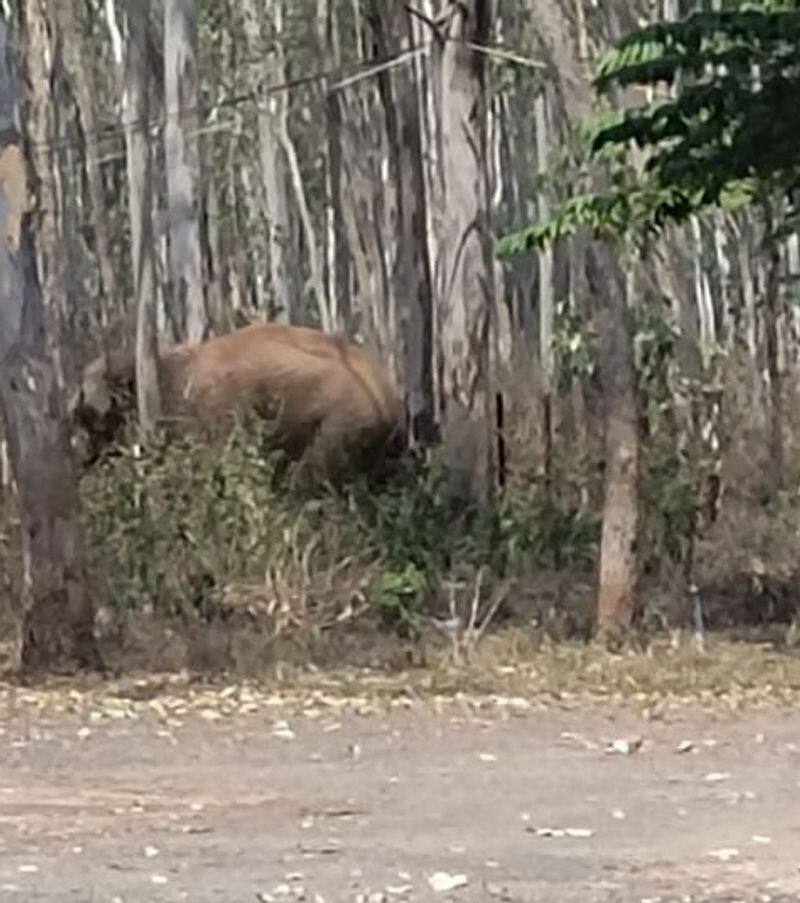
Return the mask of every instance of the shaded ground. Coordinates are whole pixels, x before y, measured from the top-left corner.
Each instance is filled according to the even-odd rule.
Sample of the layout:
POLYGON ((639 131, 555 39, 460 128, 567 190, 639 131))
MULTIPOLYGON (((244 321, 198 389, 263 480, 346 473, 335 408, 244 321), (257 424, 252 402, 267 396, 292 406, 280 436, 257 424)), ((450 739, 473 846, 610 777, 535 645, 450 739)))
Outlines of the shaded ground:
POLYGON ((51 695, 6 690, 0 697, 0 900, 41 901, 307 901, 455 900, 484 901, 800 900, 800 711, 786 709, 734 715, 712 714, 696 706, 667 711, 655 721, 613 706, 543 708, 509 698, 484 707, 455 702, 438 706, 404 701, 383 711, 317 694, 285 709, 281 699, 234 687, 221 692, 196 691, 189 702, 178 695, 139 700, 51 695), (464 876, 464 887, 436 893, 428 880, 437 872, 464 876), (643 740, 636 752, 607 752, 608 742, 643 740), (563 836, 540 836, 543 828, 579 830, 563 836))

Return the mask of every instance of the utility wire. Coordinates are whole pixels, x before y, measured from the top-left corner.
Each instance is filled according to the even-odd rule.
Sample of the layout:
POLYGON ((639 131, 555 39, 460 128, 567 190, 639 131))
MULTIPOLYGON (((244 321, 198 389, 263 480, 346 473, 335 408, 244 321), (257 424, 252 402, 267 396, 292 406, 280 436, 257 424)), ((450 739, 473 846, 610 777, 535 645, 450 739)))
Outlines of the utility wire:
MULTIPOLYGON (((223 130, 228 126, 216 120, 220 111, 235 109, 248 105, 260 110, 265 110, 268 98, 277 94, 329 81, 326 91, 330 93, 340 91, 389 69, 406 64, 429 51, 435 42, 428 41, 382 58, 362 61, 312 73, 269 86, 261 85, 253 89, 215 100, 206 114, 204 106, 199 105, 179 111, 165 111, 149 120, 133 119, 98 128, 80 140, 67 136, 28 142, 35 153, 83 148, 86 141, 98 143, 122 139, 129 133, 135 131, 158 132, 168 121, 181 119, 188 116, 204 116, 206 122, 192 133, 197 136, 223 130)), ((505 47, 468 43, 468 48, 505 62, 530 68, 544 68, 543 64, 505 47)), ((124 154, 104 155, 104 162, 121 158, 124 154)))

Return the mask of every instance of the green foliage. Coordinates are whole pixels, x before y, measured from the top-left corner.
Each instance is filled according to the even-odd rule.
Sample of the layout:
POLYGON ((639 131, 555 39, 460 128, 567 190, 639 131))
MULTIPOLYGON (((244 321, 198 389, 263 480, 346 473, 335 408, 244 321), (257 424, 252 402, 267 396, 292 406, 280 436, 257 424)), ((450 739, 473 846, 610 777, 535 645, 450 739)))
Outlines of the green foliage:
POLYGON ((375 536, 382 553, 382 569, 371 587, 370 597, 387 623, 395 626, 405 635, 417 635, 422 625, 426 605, 446 572, 448 551, 452 540, 451 519, 444 493, 446 475, 442 462, 435 457, 429 462, 420 464, 408 480, 388 487, 377 495, 365 492, 356 499, 356 508, 363 532, 375 536))
POLYGON ((800 11, 755 9, 720 12, 699 12, 678 23, 657 23, 626 36, 601 62, 595 84, 599 92, 632 85, 681 84, 674 97, 620 113, 614 122, 598 129, 593 141, 593 150, 634 143, 649 152, 645 167, 659 186, 679 186, 689 193, 698 192, 698 205, 719 204, 728 187, 752 179, 789 190, 796 186, 800 172, 796 137, 800 123, 800 111, 795 100, 800 83, 800 11))
POLYGON ((677 323, 664 311, 645 306, 639 311, 634 336, 634 359, 638 386, 642 397, 649 399, 650 403, 661 404, 672 398, 665 375, 671 361, 680 335, 677 323))
POLYGON ((596 191, 596 178, 561 204, 550 220, 503 237, 497 249, 501 257, 547 246, 586 228, 602 239, 634 238, 660 232, 668 222, 678 222, 713 205, 733 210, 780 193, 790 196, 800 188, 800 104, 800 14, 794 3, 763 3, 717 12, 698 12, 677 23, 660 22, 632 32, 616 44, 601 61, 594 84, 600 95, 631 86, 674 88, 671 95, 634 108, 603 112, 580 127, 591 159, 605 165, 606 188, 596 191), (633 147, 643 152, 641 164, 631 165, 633 147))
POLYGON ((596 370, 597 358, 597 339, 582 315, 569 309, 568 305, 562 302, 557 306, 555 330, 553 336, 553 347, 557 362, 556 382, 557 390, 562 394, 566 394, 575 383, 593 376, 596 370))
POLYGON ((661 433, 657 436, 655 441, 646 447, 640 482, 640 494, 644 513, 643 540, 643 565, 646 570, 658 567, 668 560, 677 564, 685 564, 694 543, 697 523, 698 503, 697 481, 676 450, 672 438, 661 433))
POLYGON ((386 622, 396 628, 402 636, 418 637, 424 624, 423 603, 430 591, 430 576, 421 570, 412 562, 407 562, 401 570, 389 570, 380 574, 371 588, 370 598, 386 622))
POLYGON ((82 487, 94 576, 107 603, 122 614, 147 609, 166 615, 204 616, 216 592, 230 580, 263 577, 268 567, 285 565, 292 547, 305 547, 324 522, 313 508, 306 506, 293 511, 275 501, 272 460, 264 457, 262 445, 239 430, 221 447, 186 440, 164 443, 154 440, 142 449, 125 448, 84 478, 82 487))
POLYGON ((220 446, 187 439, 167 443, 155 439, 142 448, 120 448, 119 453, 84 476, 81 487, 92 578, 98 603, 122 620, 144 613, 192 620, 217 618, 221 601, 230 587, 260 587, 269 594, 279 585, 286 599, 304 599, 303 617, 335 620, 323 606, 332 604, 340 580, 343 592, 352 592, 352 573, 357 570, 364 597, 382 622, 405 637, 417 637, 449 576, 483 570, 489 580, 547 563, 559 567, 583 567, 593 560, 598 522, 585 512, 555 501, 536 483, 514 488, 500 506, 471 518, 455 517, 445 492, 445 469, 436 455, 404 479, 377 492, 357 485, 344 495, 320 492, 302 497, 288 487, 273 458, 265 457, 262 440, 241 428, 220 446))
POLYGON ((557 493, 542 480, 531 479, 520 482, 508 496, 501 515, 500 530, 508 569, 527 571, 542 567, 571 570, 584 570, 591 566, 595 560, 600 534, 600 522, 595 512, 567 500, 566 493, 557 493))

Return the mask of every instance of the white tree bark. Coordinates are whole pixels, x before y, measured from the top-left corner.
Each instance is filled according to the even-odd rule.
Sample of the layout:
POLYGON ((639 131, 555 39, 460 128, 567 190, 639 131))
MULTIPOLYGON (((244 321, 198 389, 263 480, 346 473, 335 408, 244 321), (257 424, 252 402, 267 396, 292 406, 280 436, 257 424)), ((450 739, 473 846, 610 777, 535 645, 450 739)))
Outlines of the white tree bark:
POLYGON ((447 2, 439 20, 446 40, 437 46, 432 75, 435 102, 438 169, 434 199, 436 247, 434 267, 434 294, 439 323, 439 345, 443 403, 442 434, 453 494, 469 502, 488 500, 494 488, 492 396, 489 371, 490 325, 494 291, 489 224, 487 170, 487 104, 485 88, 485 57, 467 45, 486 43, 492 18, 491 0, 472 0, 468 2, 447 2))
POLYGON ((146 433, 153 429, 160 415, 160 399, 157 365, 157 305, 152 212, 152 165, 149 130, 149 74, 146 50, 147 25, 150 5, 149 0, 129 0, 127 5, 128 21, 123 98, 123 113, 126 143, 133 274, 137 316, 136 343, 136 391, 140 426, 146 433))
POLYGON ((197 15, 196 0, 164 0, 165 89, 166 102, 165 147, 167 171, 169 233, 169 258, 173 301, 183 319, 184 335, 191 342, 200 342, 207 333, 208 327, 203 281, 199 214, 200 196, 200 174, 197 54, 197 15))
MULTIPOLYGON (((352 332, 352 312, 351 267, 343 210, 344 206, 343 189, 344 175, 342 141, 342 106, 340 93, 329 90, 329 81, 326 77, 321 84, 325 97, 326 142, 325 153, 326 198, 325 225, 325 253, 326 291, 330 302, 331 316, 337 328, 348 333, 352 332)), ((338 19, 339 5, 333 0, 317 0, 316 17, 317 43, 320 51, 324 72, 337 73, 342 64, 338 19)))
POLYGON ((284 6, 283 0, 272 0, 267 10, 260 9, 254 0, 244 0, 243 7, 245 30, 250 52, 256 61, 253 65, 253 81, 265 89, 259 101, 257 119, 260 169, 267 229, 272 297, 272 319, 287 322, 298 322, 303 316, 298 296, 290 237, 291 231, 288 191, 288 166, 286 154, 281 144, 281 134, 288 134, 288 95, 283 91, 269 94, 269 90, 285 80, 285 62, 282 41, 284 6))

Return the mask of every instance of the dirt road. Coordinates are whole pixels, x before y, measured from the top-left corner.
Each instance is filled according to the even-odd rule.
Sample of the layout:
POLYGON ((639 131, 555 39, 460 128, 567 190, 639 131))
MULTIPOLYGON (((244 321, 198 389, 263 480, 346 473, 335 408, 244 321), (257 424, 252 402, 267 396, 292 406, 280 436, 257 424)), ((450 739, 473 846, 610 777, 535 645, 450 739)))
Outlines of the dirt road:
POLYGON ((160 901, 407 901, 669 901, 800 900, 800 711, 730 716, 683 709, 655 721, 599 705, 568 712, 504 705, 480 711, 450 704, 437 713, 422 705, 376 715, 316 705, 288 716, 275 701, 267 708, 243 702, 221 717, 214 709, 169 707, 157 700, 56 714, 12 705, 0 721, 0 901, 160 901))

